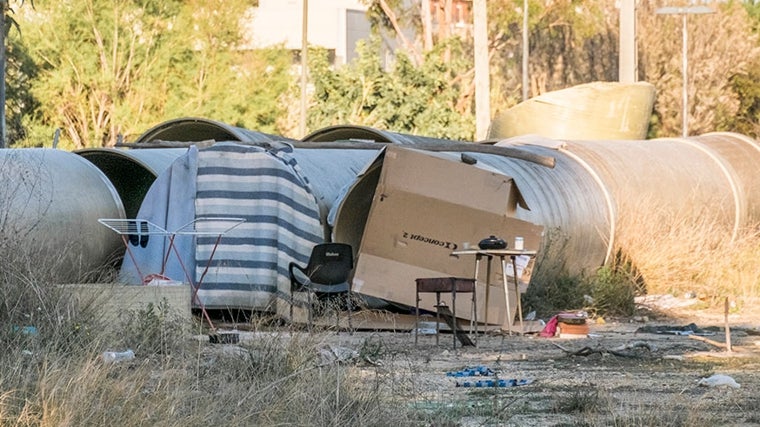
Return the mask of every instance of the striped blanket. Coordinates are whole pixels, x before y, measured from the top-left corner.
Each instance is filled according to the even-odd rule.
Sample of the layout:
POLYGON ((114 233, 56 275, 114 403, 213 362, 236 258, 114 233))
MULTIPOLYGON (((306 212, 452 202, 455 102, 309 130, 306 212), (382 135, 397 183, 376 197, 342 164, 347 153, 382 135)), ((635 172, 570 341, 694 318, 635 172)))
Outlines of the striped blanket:
POLYGON ((216 236, 198 236, 196 243, 196 278, 200 278, 208 264, 209 268, 198 294, 201 301, 207 308, 244 308, 263 311, 276 310, 277 298, 288 300, 290 293, 290 283, 287 270, 289 262, 294 261, 302 265, 307 263, 313 246, 324 241, 324 232, 320 220, 318 205, 306 179, 288 150, 268 151, 260 147, 223 143, 199 151, 195 208, 195 218, 233 217, 244 218, 245 222, 223 235, 209 264, 209 258, 217 242, 216 236))

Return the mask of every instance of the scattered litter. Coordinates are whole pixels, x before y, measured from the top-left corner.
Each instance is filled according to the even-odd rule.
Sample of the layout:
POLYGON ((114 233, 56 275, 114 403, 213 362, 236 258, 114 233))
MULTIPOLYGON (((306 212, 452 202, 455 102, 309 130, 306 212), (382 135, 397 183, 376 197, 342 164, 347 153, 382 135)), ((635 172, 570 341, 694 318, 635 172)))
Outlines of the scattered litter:
POLYGON ((131 360, 135 358, 133 350, 129 349, 122 352, 105 351, 102 355, 103 361, 112 363, 122 361, 131 360))
POLYGON ((635 352, 626 352, 630 350, 646 349, 651 353, 657 352, 657 348, 653 345, 649 343, 640 341, 636 341, 610 349, 604 348, 593 348, 586 346, 579 350, 570 350, 556 343, 551 343, 555 346, 571 356, 583 356, 585 357, 594 354, 601 354, 599 355, 609 354, 620 357, 638 358, 642 357, 635 352))
POLYGON ((737 383, 732 377, 725 375, 720 374, 716 374, 706 378, 699 379, 698 386, 713 387, 727 386, 733 388, 740 388, 740 384, 737 383))
POLYGON ((700 328, 694 323, 683 326, 671 326, 667 325, 655 326, 643 326, 637 329, 635 333, 646 333, 665 334, 683 336, 695 335, 700 336, 710 336, 715 335, 715 332, 710 331, 700 328))
POLYGON ((434 328, 417 328, 415 332, 414 330, 413 333, 415 333, 418 335, 436 335, 436 329, 434 328))
POLYGON ((437 322, 433 321, 418 321, 416 331, 414 330, 412 331, 413 335, 415 333, 419 335, 436 335, 436 330, 437 322))
POLYGON ((537 314, 535 310, 533 310, 525 316, 524 315, 524 320, 526 321, 530 321, 535 320, 537 314))
POLYGON ((355 350, 349 348, 327 345, 319 349, 319 357, 320 359, 319 366, 324 366, 332 364, 337 364, 351 362, 359 358, 359 353, 355 350))
POLYGON ((216 331, 209 334, 209 342, 213 344, 237 344, 239 341, 239 332, 235 330, 231 331, 216 331))
POLYGON ((547 338, 554 337, 556 334, 558 321, 559 319, 557 315, 555 315, 548 321, 542 330, 539 335, 547 338))
POLYGON ((485 366, 477 366, 475 367, 468 367, 462 370, 458 371, 447 372, 445 376, 454 377, 462 377, 485 376, 492 376, 496 374, 489 368, 485 366))
POLYGON ((38 331, 36 327, 34 326, 25 326, 21 327, 13 325, 13 332, 19 332, 24 335, 27 335, 34 336, 38 335, 38 331))
POLYGON ((495 380, 489 379, 487 380, 480 380, 473 382, 468 381, 460 382, 456 382, 456 387, 513 387, 527 385, 534 381, 527 379, 511 379, 507 380, 505 379, 501 379, 495 380))

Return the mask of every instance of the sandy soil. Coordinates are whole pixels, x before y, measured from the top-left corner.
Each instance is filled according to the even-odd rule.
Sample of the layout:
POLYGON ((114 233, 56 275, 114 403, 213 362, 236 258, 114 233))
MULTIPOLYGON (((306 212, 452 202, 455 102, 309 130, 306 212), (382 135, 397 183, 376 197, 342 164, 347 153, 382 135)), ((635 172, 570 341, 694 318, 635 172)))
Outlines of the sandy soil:
POLYGON ((418 409, 435 425, 488 426, 669 425, 675 426, 760 425, 760 343, 760 309, 734 313, 729 317, 733 350, 730 354, 714 343, 725 343, 724 318, 720 310, 695 310, 694 302, 666 297, 652 297, 643 302, 648 309, 631 319, 608 319, 603 323, 590 322, 590 335, 583 338, 542 338, 537 335, 480 334, 477 338, 477 347, 452 347, 452 334, 442 334, 438 346, 433 336, 421 336, 417 346, 411 333, 363 331, 327 335, 326 346, 339 358, 347 356, 357 377, 384 384, 395 404, 418 409), (704 329, 712 343, 673 333, 642 332, 641 327, 684 326, 691 322, 704 329), (489 380, 526 380, 529 384, 511 387, 462 387, 462 383, 489 380), (740 387, 700 385, 700 381, 715 374, 724 375, 735 381, 740 387), (477 366, 490 370, 495 375, 484 377, 455 377, 446 375, 477 366))

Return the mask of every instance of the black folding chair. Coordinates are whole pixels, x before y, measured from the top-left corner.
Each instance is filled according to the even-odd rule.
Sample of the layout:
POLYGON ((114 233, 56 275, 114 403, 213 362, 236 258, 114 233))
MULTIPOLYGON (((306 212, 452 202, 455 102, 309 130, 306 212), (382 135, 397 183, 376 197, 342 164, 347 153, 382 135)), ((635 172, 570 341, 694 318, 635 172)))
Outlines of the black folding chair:
MULTIPOLYGON (((313 313, 312 292, 321 297, 332 299, 335 295, 345 294, 348 313, 348 319, 349 331, 353 330, 351 322, 352 301, 351 286, 348 282, 350 274, 353 269, 353 254, 351 245, 341 243, 325 243, 316 245, 313 249, 307 266, 303 267, 294 262, 289 263, 289 274, 291 282, 290 309, 290 320, 293 321, 294 292, 308 292, 308 327, 311 331, 313 313), (301 273, 302 281, 295 273, 295 269, 301 273)), ((336 304, 336 327, 339 327, 339 305, 336 304)))

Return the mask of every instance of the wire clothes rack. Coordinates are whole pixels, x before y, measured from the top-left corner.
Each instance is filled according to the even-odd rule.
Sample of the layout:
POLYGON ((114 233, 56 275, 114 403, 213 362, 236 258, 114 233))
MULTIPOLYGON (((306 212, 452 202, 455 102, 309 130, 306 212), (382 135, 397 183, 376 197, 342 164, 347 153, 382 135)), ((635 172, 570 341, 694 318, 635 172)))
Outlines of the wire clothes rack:
POLYGON ((154 279, 170 280, 165 274, 166 266, 172 253, 175 254, 187 281, 191 285, 192 291, 191 301, 198 306, 213 332, 216 330, 203 304, 197 296, 199 291, 212 263, 213 258, 223 236, 246 221, 242 218, 232 217, 200 217, 183 225, 176 230, 170 231, 150 221, 143 219, 110 219, 106 218, 98 219, 98 222, 112 230, 120 236, 128 254, 135 267, 143 285, 147 285, 154 279), (195 239, 205 236, 215 238, 212 248, 203 270, 198 279, 194 280, 193 276, 185 265, 175 243, 177 236, 191 236, 195 239), (146 248, 152 236, 167 239, 168 244, 162 259, 160 272, 144 275, 129 244, 146 248))

